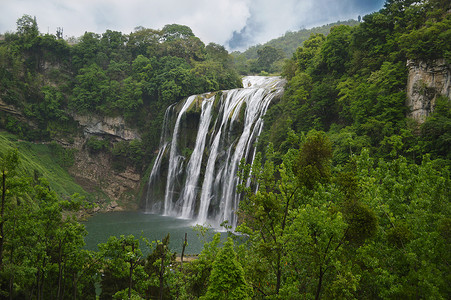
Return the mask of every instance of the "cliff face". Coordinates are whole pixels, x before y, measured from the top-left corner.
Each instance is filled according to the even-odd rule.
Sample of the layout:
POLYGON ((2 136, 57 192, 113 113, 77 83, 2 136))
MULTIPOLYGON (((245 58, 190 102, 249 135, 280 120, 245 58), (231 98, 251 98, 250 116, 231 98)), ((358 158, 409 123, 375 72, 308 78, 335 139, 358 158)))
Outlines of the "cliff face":
POLYGON ((428 115, 433 111, 435 104, 436 98, 441 95, 451 98, 451 66, 446 63, 445 59, 440 59, 429 62, 408 60, 407 65, 409 71, 407 85, 407 103, 406 103, 410 110, 410 117, 420 123, 423 123, 428 115))
MULTIPOLYGON (((90 153, 86 146, 87 139, 93 135, 103 138, 107 137, 112 142, 133 140, 141 138, 138 132, 126 126, 123 117, 106 117, 79 115, 71 116, 77 121, 80 130, 72 136, 54 137, 54 140, 66 148, 78 150, 74 152, 74 163, 68 170, 78 184, 83 187, 86 191, 94 194, 97 198, 96 202, 105 210, 136 209, 137 205, 136 195, 138 194, 141 178, 141 174, 132 167, 128 165, 125 169, 117 170, 113 165, 112 155, 108 152, 90 153), (111 199, 111 203, 108 203, 107 199, 111 199)), ((32 120, 28 119, 21 110, 12 105, 6 103, 0 99, 0 111, 34 128, 38 127, 32 120)))
POLYGON ((89 115, 75 115, 74 113, 73 117, 82 127, 85 134, 90 135, 107 135, 115 138, 121 140, 128 140, 141 139, 140 135, 135 131, 126 127, 124 119, 120 116, 114 117, 99 116, 89 115))
POLYGON ((95 154, 91 154, 84 146, 86 138, 76 138, 72 147, 78 150, 75 154, 74 165, 69 168, 69 173, 74 177, 76 182, 82 186, 87 191, 96 194, 98 198, 96 202, 102 207, 107 210, 136 209, 138 204, 135 198, 140 185, 141 175, 131 167, 127 167, 126 169, 121 171, 115 170, 112 163, 112 159, 110 154, 102 152, 95 154), (113 201, 108 205, 105 202, 105 195, 113 201))
POLYGON ((83 131, 83 136, 75 139, 72 147, 78 150, 75 155, 75 163, 69 170, 77 182, 87 190, 100 196, 102 194, 106 196, 113 201, 109 206, 105 206, 101 196, 98 200, 98 204, 109 210, 113 209, 116 210, 124 208, 131 209, 136 209, 136 205, 135 196, 138 192, 141 176, 133 167, 128 167, 124 170, 119 171, 114 168, 111 154, 103 152, 91 154, 85 146, 87 140, 92 135, 109 138, 113 141, 119 141, 123 140, 128 141, 141 138, 138 132, 126 126, 124 119, 120 116, 116 117, 112 117, 89 115, 73 115, 74 120, 78 122, 83 131))

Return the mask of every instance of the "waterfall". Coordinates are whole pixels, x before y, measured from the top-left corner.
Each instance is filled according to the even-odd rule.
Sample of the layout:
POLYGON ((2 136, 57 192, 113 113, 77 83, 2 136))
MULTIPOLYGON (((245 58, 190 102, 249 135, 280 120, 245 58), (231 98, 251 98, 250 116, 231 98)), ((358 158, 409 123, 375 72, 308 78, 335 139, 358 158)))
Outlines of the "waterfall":
MULTIPOLYGON (((158 180, 158 176, 160 172, 160 168, 162 159, 168 144, 169 130, 169 123, 170 115, 172 111, 174 106, 170 105, 165 112, 160 141, 159 147, 159 151, 150 174, 148 185, 149 187, 152 186, 152 189, 147 189, 145 208, 146 211, 151 211, 156 210, 156 207, 150 207, 149 199, 155 198, 156 196, 151 194, 157 189, 157 185, 155 184, 158 180)), ((158 202, 155 202, 154 205, 158 205, 158 202)))
POLYGON ((238 181, 237 173, 241 159, 251 164, 255 156, 255 143, 263 128, 263 116, 274 98, 280 98, 283 92, 284 80, 278 77, 247 76, 242 79, 244 88, 191 96, 166 110, 159 151, 154 163, 149 179, 145 210, 156 213, 192 219, 201 224, 208 224, 218 228, 222 222, 227 221, 229 226, 235 227, 238 221, 235 213, 238 208, 240 197, 236 192, 238 181), (175 123, 171 121, 176 113, 175 123), (169 129, 170 124, 174 124, 172 129, 169 129))

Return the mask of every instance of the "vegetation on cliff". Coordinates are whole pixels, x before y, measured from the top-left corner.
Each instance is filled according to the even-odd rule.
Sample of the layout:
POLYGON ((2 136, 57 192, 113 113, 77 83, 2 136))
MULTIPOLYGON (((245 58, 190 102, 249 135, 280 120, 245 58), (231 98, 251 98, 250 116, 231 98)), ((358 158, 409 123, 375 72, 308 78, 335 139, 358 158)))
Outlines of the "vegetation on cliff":
MULTIPOLYGON (((451 105, 446 97, 438 98, 434 113, 420 126, 406 118, 406 60, 445 58, 449 63, 450 43, 449 1, 388 0, 382 10, 364 17, 362 23, 354 27, 342 25, 334 27, 329 35, 313 34, 284 66, 284 75, 289 81, 284 98, 269 109, 259 152, 253 165, 242 164, 240 174, 243 199, 240 203, 237 242, 227 240, 221 250, 219 234, 205 246, 197 261, 179 266, 169 248, 169 237, 153 243, 130 236, 113 237, 96 252, 82 251, 84 231, 81 225, 62 214, 63 209, 77 208, 81 201, 75 197, 62 201, 46 181, 21 173, 18 151, 10 149, 0 155, 1 188, 0 235, 0 284, 2 297, 39 299, 92 298, 96 292, 92 282, 101 282, 101 299, 195 299, 199 298, 314 299, 449 299, 451 227, 450 127, 451 105), (139 244, 149 247, 149 256, 142 255, 139 244)), ((203 47, 187 28, 171 24, 160 31, 141 28, 128 36, 112 32, 100 36, 88 33, 73 47, 53 37, 38 35, 34 19, 23 17, 15 34, 9 34, 1 45, 1 100, 22 109, 22 117, 2 114, 2 126, 30 139, 58 137, 55 124, 69 124, 67 111, 115 114, 121 110, 132 123, 152 129, 143 139, 144 146, 158 142, 158 117, 148 122, 145 116, 161 113, 169 103, 186 94, 206 89, 236 86, 235 75, 226 52, 216 44, 203 47), (42 59, 51 55, 53 66, 42 64, 42 59), (58 72, 56 77, 40 76, 44 72, 58 72), (30 124, 23 122, 23 116, 31 118, 30 124)), ((126 146, 118 146, 115 155, 128 157, 126 146)), ((93 140, 89 147, 94 153, 105 146, 93 140)), ((132 151, 131 157, 139 157, 140 151, 132 151)))
POLYGON ((431 117, 419 128, 417 124, 408 118, 408 107, 406 107, 407 59, 430 60, 444 58, 450 63, 448 56, 450 52, 449 35, 451 34, 449 4, 438 1, 425 1, 421 3, 414 1, 388 1, 381 11, 363 17, 363 22, 358 26, 352 27, 341 25, 332 28, 331 32, 327 37, 321 34, 312 35, 295 52, 292 59, 286 62, 283 73, 289 80, 283 100, 269 109, 266 118, 266 127, 262 143, 272 142, 277 153, 284 154, 290 146, 290 136, 313 129, 326 131, 334 144, 334 164, 344 164, 352 154, 358 153, 364 148, 368 148, 374 157, 390 159, 404 156, 412 162, 420 163, 424 154, 431 153, 434 158, 449 159, 449 151, 442 150, 451 148, 449 136, 446 132, 449 125, 449 99, 438 100, 439 104, 431 117), (435 145, 441 149, 431 149, 431 139, 438 142, 435 145))

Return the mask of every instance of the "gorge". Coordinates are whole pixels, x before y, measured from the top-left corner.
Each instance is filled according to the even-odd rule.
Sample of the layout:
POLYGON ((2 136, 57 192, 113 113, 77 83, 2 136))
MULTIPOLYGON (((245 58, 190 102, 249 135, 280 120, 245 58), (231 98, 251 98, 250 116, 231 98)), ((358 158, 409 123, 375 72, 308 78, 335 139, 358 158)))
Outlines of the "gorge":
POLYGON ((240 195, 235 192, 238 182, 237 173, 241 159, 251 164, 255 156, 255 143, 263 128, 263 117, 272 101, 281 97, 285 81, 279 77, 248 76, 243 78, 243 88, 191 96, 167 109, 162 130, 159 152, 155 160, 149 179, 145 203, 145 211, 164 215, 194 220, 199 224, 207 224, 217 228, 225 221, 233 228, 237 225, 237 218, 234 213, 238 207, 240 195))

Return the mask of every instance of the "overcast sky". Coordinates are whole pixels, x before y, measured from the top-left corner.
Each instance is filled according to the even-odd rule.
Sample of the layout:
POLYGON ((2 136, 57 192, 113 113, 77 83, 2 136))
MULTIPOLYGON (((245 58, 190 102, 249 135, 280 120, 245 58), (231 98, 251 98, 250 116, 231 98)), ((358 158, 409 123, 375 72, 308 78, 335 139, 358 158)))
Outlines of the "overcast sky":
POLYGON ((119 31, 126 34, 133 31, 138 26, 155 29, 161 29, 164 25, 176 23, 189 26, 198 37, 206 44, 213 42, 224 45, 229 49, 243 50, 252 45, 265 42, 282 35, 286 32, 322 25, 340 20, 357 19, 358 15, 364 15, 383 8, 384 0, 0 0, 0 33, 16 30, 16 20, 25 14, 36 16, 40 32, 55 34, 57 27, 62 27, 64 31, 64 36, 73 36, 78 37, 87 32, 104 33, 107 29, 119 31))

